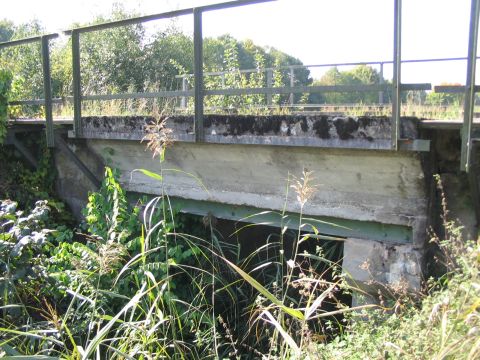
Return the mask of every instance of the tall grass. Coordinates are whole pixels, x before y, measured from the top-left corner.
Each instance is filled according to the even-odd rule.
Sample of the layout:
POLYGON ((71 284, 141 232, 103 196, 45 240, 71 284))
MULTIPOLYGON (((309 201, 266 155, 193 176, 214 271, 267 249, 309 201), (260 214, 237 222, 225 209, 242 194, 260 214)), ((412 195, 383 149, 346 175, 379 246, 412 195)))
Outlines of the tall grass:
MULTIPOLYGON (((391 116, 391 105, 367 104, 319 104, 317 109, 309 110, 309 107, 298 105, 292 108, 287 104, 274 105, 276 106, 246 105, 239 107, 227 107, 217 106, 205 107, 205 112, 211 114, 231 114, 254 115, 287 115, 301 113, 307 113, 334 114, 348 116, 391 116)), ((179 99, 171 98, 157 98, 153 99, 134 99, 99 101, 82 101, 82 116, 152 116, 156 116, 167 108, 169 114, 188 115, 193 115, 193 107, 181 108, 179 99)), ((450 120, 463 120, 463 108, 461 104, 441 105, 420 104, 413 102, 403 102, 401 108, 401 116, 412 116, 421 119, 450 120)), ((73 118, 73 104, 67 101, 62 104, 53 104, 53 111, 54 118, 73 118)), ((16 106, 15 110, 9 111, 17 117, 44 117, 43 107, 37 107, 29 109, 16 106)), ((476 107, 474 112, 479 112, 480 108, 476 107)))

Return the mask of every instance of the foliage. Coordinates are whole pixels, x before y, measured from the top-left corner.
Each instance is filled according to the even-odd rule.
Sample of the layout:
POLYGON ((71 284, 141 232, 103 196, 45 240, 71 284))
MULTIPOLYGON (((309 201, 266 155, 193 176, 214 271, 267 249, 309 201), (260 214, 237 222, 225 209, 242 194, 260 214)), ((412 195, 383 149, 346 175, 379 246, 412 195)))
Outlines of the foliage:
MULTIPOLYGON (((463 101, 463 94, 443 93, 429 92, 426 96, 426 104, 430 105, 443 106, 455 105, 456 106, 461 106, 463 101)), ((461 85, 457 83, 453 84, 446 83, 441 83, 442 86, 458 86, 461 85)))
POLYGON ((2 144, 6 136, 7 131, 7 127, 8 113, 7 113, 9 94, 11 89, 12 75, 10 71, 6 70, 0 69, 0 145, 2 144))
MULTIPOLYGON (((204 86, 206 90, 226 89, 263 88, 267 86, 265 69, 267 60, 264 50, 254 46, 252 42, 247 42, 255 52, 253 56, 253 68, 258 69, 250 73, 241 72, 242 66, 240 62, 241 52, 243 48, 235 39, 229 36, 224 36, 216 41, 210 38, 209 46, 214 47, 216 53, 215 58, 221 59, 223 66, 219 67, 214 67, 215 71, 226 72, 222 75, 207 75, 204 80, 204 86), (223 50, 223 55, 218 54, 220 50, 223 50)), ((263 108, 266 103, 266 96, 262 94, 248 94, 246 95, 216 95, 205 97, 204 102, 207 111, 215 112, 230 111, 240 112, 252 108, 263 108)), ((283 78, 281 70, 276 69, 273 73, 273 86, 283 87, 283 78)), ((170 60, 180 75, 187 76, 188 73, 186 68, 174 60, 170 60)), ((272 97, 272 104, 281 105, 283 98, 279 95, 272 97)), ((191 77, 187 77, 188 88, 194 87, 194 79, 191 77)), ((189 99, 186 106, 192 111, 194 104, 193 99, 189 99)), ((206 64, 203 71, 208 72, 208 68, 206 64)), ((280 61, 275 61, 276 66, 280 66, 280 61)))
MULTIPOLYGON (((181 67, 181 74, 191 74, 193 70, 193 38, 178 29, 173 24, 166 29, 150 34, 146 32, 143 23, 81 34, 81 48, 82 90, 83 94, 97 94, 131 92, 148 92, 168 90, 178 90, 181 86, 178 76, 181 67)), ((232 68, 234 55, 236 63, 235 69, 247 69, 258 68, 257 72, 247 76, 234 73, 231 83, 236 85, 240 82, 247 85, 265 86, 265 72, 261 69, 274 66, 301 65, 301 61, 274 48, 263 48, 254 44, 251 40, 239 41, 227 34, 216 38, 204 38, 204 64, 206 72, 232 68)), ((0 55, 0 66, 13 72, 12 99, 17 100, 37 99, 43 97, 43 83, 39 43, 6 48, 0 55)), ((52 89, 53 97, 64 98, 72 95, 71 39, 61 38, 51 42, 51 55, 52 89)), ((10 40, 43 33, 43 26, 38 22, 16 25, 4 20, 0 25, 0 36, 10 40)), ((126 12, 120 5, 116 5, 108 17, 98 16, 91 24, 95 24, 128 18, 136 15, 126 12)), ((39 106, 10 107, 11 116, 42 114, 42 110, 39 106)), ((304 68, 295 69, 296 85, 307 85, 311 82, 309 69, 304 68)), ((263 95, 254 95, 240 101, 249 104, 265 104, 263 95)), ((288 70, 278 70, 276 76, 276 83, 287 83, 289 75, 288 70)), ((232 96, 227 100, 223 96, 211 100, 213 107, 217 102, 237 103, 241 96, 232 96)), ((219 85, 221 89, 230 85, 222 83, 221 77, 207 77, 207 83, 219 85)), ((129 101, 143 110, 152 108, 151 101, 129 101)), ((287 100, 288 95, 276 96, 276 104, 282 104, 287 100)), ((64 105, 64 115, 71 110, 64 105)), ((73 28, 82 24, 73 24, 73 28)), ((96 111, 103 111, 100 106, 96 111)))
POLYGON ((0 165, 2 169, 0 173, 0 198, 9 198, 14 199, 19 203, 22 208, 31 208, 38 199, 48 199, 50 203, 61 204, 55 197, 54 190, 54 183, 56 172, 53 163, 52 151, 46 147, 44 136, 35 136, 38 134, 34 133, 32 134, 21 134, 17 135, 26 147, 31 150, 31 153, 37 155, 38 168, 32 170, 31 165, 27 165, 21 155, 16 152, 13 146, 0 146, 0 165))
MULTIPOLYGON (((281 232, 278 236, 272 237, 262 246, 250 254, 237 265, 224 258, 230 269, 236 273, 255 290, 254 301, 248 305, 249 313, 248 327, 255 330, 245 330, 249 336, 237 340, 237 348, 256 348, 255 354, 262 354, 272 359, 298 358, 305 347, 315 339, 327 339, 329 330, 342 326, 335 317, 350 310, 341 302, 345 286, 338 264, 331 259, 340 258, 341 243, 334 241, 321 241, 322 237, 316 227, 322 224, 303 217, 303 208, 315 192, 316 186, 311 172, 304 171, 301 178, 288 179, 290 186, 294 191, 300 206, 299 225, 297 230, 290 235, 286 226, 281 226, 281 232), (253 336, 255 343, 248 342, 253 336), (253 264, 253 259, 261 259, 253 264)), ((278 214, 286 223, 289 217, 284 214, 278 214)))
MULTIPOLYGON (((2 201, 0 204, 0 221, 1 231, 0 235, 1 243, 0 247, 1 265, 1 270, 4 275, 1 282, 0 290, 3 295, 3 306, 16 301, 16 297, 25 298, 29 296, 28 292, 35 289, 39 295, 42 288, 38 282, 40 278, 45 278, 46 274, 45 270, 46 256, 37 256, 44 247, 48 247, 48 238, 51 231, 46 226, 50 211, 46 201, 38 201, 30 214, 25 214, 21 211, 17 211, 17 203, 10 201, 2 201)), ((29 295, 34 295, 37 293, 33 292, 29 295)))
MULTIPOLYGON (((145 59, 142 50, 142 43, 145 37, 145 33, 142 24, 118 27, 97 32, 90 32, 82 36, 81 46, 82 87, 85 94, 110 93, 133 91, 142 91, 144 83, 144 67, 145 59)), ((92 24, 118 20, 132 16, 132 14, 126 14, 118 5, 109 18, 97 17, 92 24)))
MULTIPOLYGON (((40 43, 36 43, 6 48, 0 54, 0 68, 9 71, 13 76, 11 84, 11 90, 10 99, 14 100, 37 99, 43 97, 43 77, 40 50, 40 43)), ((44 28, 38 21, 17 25, 4 21, 0 26, 0 31, 4 36, 10 40, 14 40, 37 35, 44 33, 44 28)), ((20 111, 19 107, 10 107, 8 111, 15 116, 20 111)), ((34 107, 27 109, 20 109, 31 114, 38 112, 38 107, 34 107)))
POLYGON ((136 207, 132 210, 128 203, 125 192, 121 187, 117 179, 118 175, 116 171, 106 166, 104 179, 100 191, 89 194, 88 203, 85 210, 85 217, 88 233, 93 234, 105 241, 116 241, 123 244, 130 240, 133 234, 139 234, 141 229, 138 221, 140 208, 136 207))
MULTIPOLYGON (((371 85, 380 83, 380 75, 376 69, 366 65, 358 65, 351 70, 341 71, 336 67, 331 68, 322 76, 320 80, 314 82, 313 85, 371 85)), ((365 104, 378 102, 378 92, 350 92, 346 93, 327 93, 323 94, 323 102, 330 104, 354 104, 361 103, 365 104)), ((387 102, 387 94, 385 94, 385 99, 387 102)))
POLYGON ((346 332, 341 336, 336 337, 333 342, 312 347, 312 351, 319 355, 314 358, 325 359, 334 359, 338 358, 359 359, 371 358, 380 359, 417 359, 421 358, 442 359, 450 358, 461 359, 477 359, 480 355, 480 343, 479 339, 480 319, 479 306, 480 302, 479 273, 480 247, 478 243, 465 243, 459 248, 452 242, 443 242, 442 247, 449 252, 454 251, 458 267, 439 281, 430 281, 431 289, 418 308, 410 303, 406 303, 392 311, 373 310, 363 312, 352 318, 346 332))
POLYGON ((10 281, 8 291, 15 296, 4 296, 6 309, 21 309, 20 314, 10 315, 0 326, 3 350, 11 355, 21 353, 28 355, 41 353, 49 355, 59 354, 74 358, 87 358, 96 353, 108 354, 109 359, 121 354, 176 357, 189 346, 196 359, 214 351, 212 346, 203 346, 211 340, 212 322, 203 288, 212 281, 208 273, 195 266, 208 264, 200 247, 189 237, 175 232, 187 223, 171 209, 167 208, 161 198, 154 199, 146 205, 143 227, 139 221, 139 208, 130 206, 116 178, 115 172, 107 168, 105 180, 99 192, 90 195, 86 215, 86 225, 91 233, 79 237, 64 227, 48 230, 47 218, 50 212, 46 202, 38 202, 31 215, 23 217, 16 210, 16 203, 2 202, 2 236, 3 263, 8 268, 1 268, 5 279, 18 279, 18 272, 29 275, 28 281, 10 281), (50 334, 32 341, 30 330, 50 334), (31 275, 30 267, 40 269, 36 278, 31 275), (23 323, 33 325, 24 333, 23 323), (38 313, 46 320, 38 319, 38 313))

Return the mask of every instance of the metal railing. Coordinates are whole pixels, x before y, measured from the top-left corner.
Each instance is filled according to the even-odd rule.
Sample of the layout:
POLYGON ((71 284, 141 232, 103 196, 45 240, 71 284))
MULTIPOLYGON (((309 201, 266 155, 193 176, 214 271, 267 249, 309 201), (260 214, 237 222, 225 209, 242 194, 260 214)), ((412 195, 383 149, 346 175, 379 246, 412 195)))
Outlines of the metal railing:
POLYGON ((473 124, 475 100, 475 94, 480 91, 480 87, 475 84, 476 67, 479 23, 480 4, 480 0, 471 0, 469 35, 468 56, 466 82, 466 86, 436 86, 434 90, 437 92, 452 93, 464 93, 464 117, 461 132, 461 137, 462 141, 461 148, 461 160, 460 169, 469 173, 471 166, 472 160, 473 142, 475 140, 472 135, 473 131, 473 124))
MULTIPOLYGON (((313 65, 310 67, 353 65, 379 65, 381 77, 383 80, 383 64, 393 64, 393 77, 391 85, 383 83, 370 85, 295 86, 294 75, 295 68, 305 68, 305 65, 289 66, 290 74, 290 86, 282 87, 269 86, 267 77, 267 87, 259 88, 225 89, 204 89, 204 77, 203 64, 202 14, 205 12, 274 1, 276 0, 239 0, 218 4, 186 9, 87 26, 64 31, 64 35, 71 36, 72 46, 73 96, 66 99, 73 101, 74 115, 74 134, 78 137, 82 137, 81 114, 82 100, 100 100, 175 97, 194 97, 194 122, 195 140, 200 142, 205 141, 204 122, 204 97, 212 95, 230 95, 263 94, 269 99, 272 94, 289 94, 292 99, 293 94, 323 92, 349 92, 353 91, 364 92, 379 91, 379 99, 383 101, 383 91, 392 90, 392 119, 391 150, 397 150, 403 139, 400 139, 400 114, 401 92, 407 90, 430 90, 431 84, 402 84, 401 79, 402 63, 456 60, 464 60, 464 58, 410 60, 401 61, 401 52, 402 0, 394 0, 394 52, 392 61, 313 65), (194 74, 195 84, 193 90, 186 89, 169 91, 91 95, 83 95, 81 87, 80 49, 81 34, 147 22, 153 20, 166 19, 193 14, 194 28, 194 74)), ((475 64, 478 32, 479 0, 472 0, 469 42, 467 86, 454 91, 464 91, 466 96, 464 126, 462 132, 462 169, 468 170, 472 128, 474 96, 478 88, 474 86, 475 64)), ((38 42, 41 42, 44 89, 44 99, 28 100, 11 102, 12 105, 45 105, 45 114, 47 142, 48 146, 54 146, 52 104, 62 102, 62 99, 52 99, 49 47, 50 40, 60 37, 58 33, 0 43, 0 49, 8 47, 38 42)), ((448 91, 444 88, 437 87, 437 91, 448 91)), ((274 71, 272 67, 265 71, 274 71)))
MULTIPOLYGON (((291 92, 288 101, 284 106, 320 106, 320 104, 296 104, 292 95, 298 93, 332 92, 355 91, 373 91, 378 90, 378 104, 381 105, 385 104, 385 91, 391 89, 391 85, 385 84, 384 73, 384 66, 395 63, 390 60, 383 60, 379 61, 368 61, 354 62, 296 65, 289 65, 273 67, 242 69, 235 72, 241 74, 266 73, 266 88, 269 89, 273 88, 272 81, 273 73, 276 71, 288 70, 291 92), (295 75, 295 70, 306 70, 312 68, 359 66, 359 65, 378 66, 379 70, 379 84, 340 85, 331 85, 295 87, 296 76, 295 75), (306 87, 309 91, 303 91, 306 87)), ((442 62, 463 61, 467 61, 468 57, 451 57, 445 58, 411 59, 401 60, 402 64, 442 62)), ((401 84, 401 91, 407 91, 432 90, 431 83, 417 83, 415 84, 401 84)), ((441 86, 435 86, 435 91, 440 92, 463 93, 465 87, 453 85, 443 85, 441 86)), ((174 76, 181 81, 181 91, 185 92, 189 91, 188 83, 189 79, 194 78, 194 73, 174 76)), ((230 71, 216 71, 212 72, 204 72, 204 76, 218 76, 224 79, 226 75, 233 73, 230 71)), ((285 91, 275 92, 277 90, 265 90, 267 96, 273 93, 278 94, 289 94, 285 91)), ((186 109, 186 97, 182 95, 180 109, 186 109)), ((273 105, 271 97, 267 97, 266 102, 267 106, 273 105)), ((241 94, 250 94, 250 92, 245 92, 241 94)))

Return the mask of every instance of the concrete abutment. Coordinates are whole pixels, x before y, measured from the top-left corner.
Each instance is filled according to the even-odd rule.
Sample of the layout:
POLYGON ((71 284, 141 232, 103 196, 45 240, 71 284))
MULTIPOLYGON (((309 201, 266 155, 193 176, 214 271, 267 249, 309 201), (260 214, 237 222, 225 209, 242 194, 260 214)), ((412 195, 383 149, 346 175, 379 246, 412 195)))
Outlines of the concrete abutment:
MULTIPOLYGON (((161 166, 140 141, 145 135, 145 126, 151 119, 141 117, 89 118, 84 120, 83 139, 67 139, 69 146, 100 180, 103 174, 103 165, 120 169, 122 186, 130 192, 152 195, 160 195, 160 183, 134 170, 143 168, 158 173, 163 166, 163 189, 188 212, 204 215, 210 213, 221 219, 237 220, 264 211, 278 212, 285 210, 289 215, 290 227, 296 228, 295 218, 300 208, 293 189, 289 189, 287 197, 288 180, 293 181, 293 175, 299 178, 304 170, 313 171, 315 192, 304 208, 304 217, 318 222, 314 226, 324 233, 345 238, 343 268, 356 282, 369 286, 375 282, 388 285, 403 282, 413 289, 418 289, 422 278, 423 254, 429 217, 429 201, 424 160, 419 152, 409 151, 392 152, 383 149, 390 133, 388 118, 381 118, 344 120, 340 117, 301 117, 256 118, 214 117, 207 119, 207 143, 196 143, 191 140, 191 123, 186 117, 169 119, 175 142, 167 151, 165 161, 161 166), (343 121, 357 126, 338 126, 343 121), (371 266, 366 271, 365 262, 371 266)), ((59 177, 57 189, 77 215, 94 187, 63 152, 56 150, 56 161, 59 177)), ((403 126, 403 132, 413 139, 419 136, 414 120, 408 119, 403 126)), ((270 223, 280 225, 279 219, 269 218, 270 223)), ((266 219, 253 217, 251 222, 262 222, 266 219)))

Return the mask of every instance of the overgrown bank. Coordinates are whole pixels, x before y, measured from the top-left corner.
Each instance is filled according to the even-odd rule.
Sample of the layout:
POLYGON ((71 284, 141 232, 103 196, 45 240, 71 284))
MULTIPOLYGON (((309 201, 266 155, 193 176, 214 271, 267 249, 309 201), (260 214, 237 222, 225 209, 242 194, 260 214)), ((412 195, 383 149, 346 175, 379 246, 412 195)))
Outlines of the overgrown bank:
POLYGON ((379 309, 365 311, 351 318, 343 334, 336 337, 332 342, 314 345, 315 358, 324 359, 480 359, 480 247, 478 242, 468 242, 461 238, 460 229, 453 221, 446 224, 446 240, 432 239, 438 242, 443 252, 439 259, 449 271, 439 279, 432 279, 425 285, 427 289, 426 294, 413 299, 405 296, 397 296, 396 302, 386 311, 379 309))

